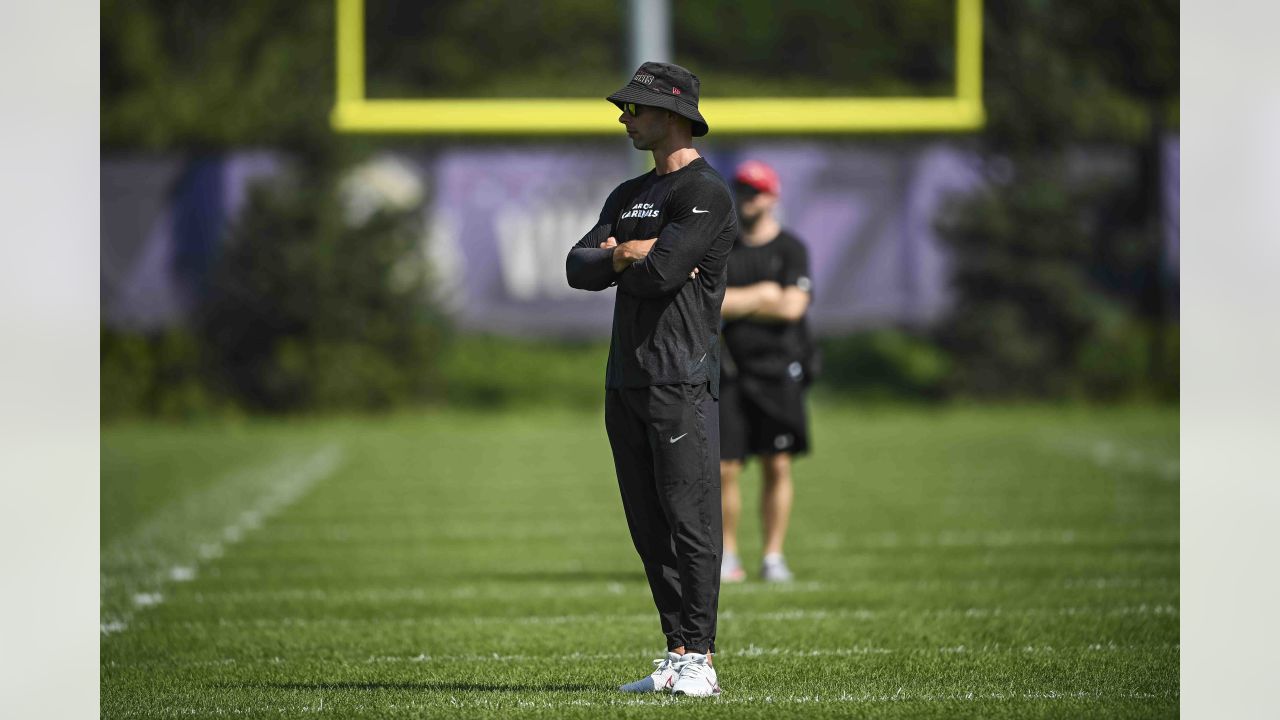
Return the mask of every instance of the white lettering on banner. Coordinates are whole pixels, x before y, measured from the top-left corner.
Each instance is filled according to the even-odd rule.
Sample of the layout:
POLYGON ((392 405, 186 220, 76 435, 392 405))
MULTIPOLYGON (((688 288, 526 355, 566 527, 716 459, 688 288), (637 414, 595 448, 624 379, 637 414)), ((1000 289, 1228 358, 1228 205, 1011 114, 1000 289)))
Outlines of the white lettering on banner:
POLYGON ((597 222, 599 215, 580 206, 539 204, 531 207, 509 205, 502 208, 495 215, 495 233, 499 250, 499 263, 505 288, 512 298, 521 301, 577 297, 582 292, 570 288, 565 279, 565 258, 573 243, 597 222))
POLYGON ((467 276, 465 259, 459 244, 458 221, 452 213, 438 208, 430 217, 422 250, 428 261, 431 278, 428 291, 441 308, 451 312, 461 311, 466 295, 465 280, 467 276))

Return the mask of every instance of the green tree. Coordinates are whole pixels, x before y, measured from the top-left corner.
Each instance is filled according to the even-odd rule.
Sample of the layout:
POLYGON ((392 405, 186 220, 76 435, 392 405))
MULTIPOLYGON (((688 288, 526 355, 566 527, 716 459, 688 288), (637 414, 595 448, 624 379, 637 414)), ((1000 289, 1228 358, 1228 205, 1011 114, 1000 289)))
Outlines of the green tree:
POLYGON ((942 326, 941 335, 956 359, 958 388, 982 395, 1062 395, 1070 392, 1113 397, 1154 382, 1164 394, 1176 394, 1176 353, 1169 353, 1170 297, 1164 286, 1160 218, 1160 145, 1177 101, 1177 3, 1169 0, 1138 4, 1004 0, 988 0, 985 7, 987 127, 980 138, 992 181, 989 187, 954 204, 941 220, 942 233, 956 253, 958 307, 942 326), (1102 173, 1073 169, 1073 149, 1105 149, 1125 162, 1120 170, 1102 173))
POLYGON ((218 370, 220 387, 247 408, 270 411, 347 408, 377 409, 430 397, 438 392, 436 370, 447 324, 429 301, 430 270, 421 252, 421 208, 381 209, 366 220, 353 220, 345 210, 334 166, 322 161, 304 165, 284 181, 257 187, 232 236, 201 314, 201 334, 218 370))
POLYGON ((189 0, 103 0, 101 18, 101 130, 103 149, 221 148, 263 143, 282 148, 310 147, 331 141, 327 115, 333 103, 333 5, 328 2, 292 2, 288 0, 255 0, 251 2, 193 2, 189 0))

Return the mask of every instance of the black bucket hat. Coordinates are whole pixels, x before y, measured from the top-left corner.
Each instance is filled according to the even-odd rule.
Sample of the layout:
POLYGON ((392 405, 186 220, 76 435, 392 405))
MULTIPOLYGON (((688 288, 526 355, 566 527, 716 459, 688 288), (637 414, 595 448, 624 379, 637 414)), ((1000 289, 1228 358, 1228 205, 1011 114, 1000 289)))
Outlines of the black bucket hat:
POLYGON ((710 129, 698 109, 700 83, 696 75, 678 65, 666 63, 646 62, 640 66, 629 83, 605 99, 621 107, 622 103, 628 102, 667 109, 692 121, 692 136, 697 137, 705 136, 710 129))

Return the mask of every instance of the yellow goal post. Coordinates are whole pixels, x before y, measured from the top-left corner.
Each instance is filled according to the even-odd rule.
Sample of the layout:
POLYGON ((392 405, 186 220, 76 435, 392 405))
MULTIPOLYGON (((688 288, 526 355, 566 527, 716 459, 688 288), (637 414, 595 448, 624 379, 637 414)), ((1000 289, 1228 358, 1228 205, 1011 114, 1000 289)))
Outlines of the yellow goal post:
MULTIPOLYGON (((336 102, 331 114, 331 126, 338 132, 381 134, 569 135, 574 134, 616 134, 616 114, 607 111, 600 99, 464 98, 375 99, 365 97, 364 0, 336 0, 336 102)), ((955 0, 955 95, 938 97, 709 97, 699 107, 715 128, 716 135, 905 132, 963 132, 981 129, 986 118, 982 99, 982 0, 955 0)))

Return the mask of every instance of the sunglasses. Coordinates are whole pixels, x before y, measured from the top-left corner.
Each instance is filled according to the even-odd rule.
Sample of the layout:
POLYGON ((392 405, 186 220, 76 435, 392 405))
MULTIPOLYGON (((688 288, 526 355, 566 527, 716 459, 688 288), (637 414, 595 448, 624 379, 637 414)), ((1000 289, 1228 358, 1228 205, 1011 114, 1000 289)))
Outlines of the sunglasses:
POLYGON ((624 102, 619 104, 620 109, 625 113, 633 117, 638 116, 640 113, 642 108, 646 107, 646 106, 631 102, 624 102))

